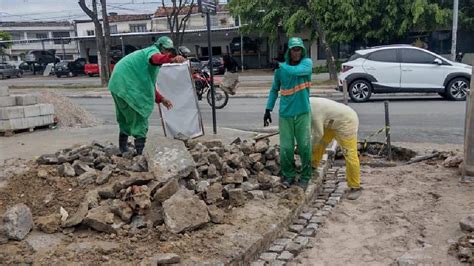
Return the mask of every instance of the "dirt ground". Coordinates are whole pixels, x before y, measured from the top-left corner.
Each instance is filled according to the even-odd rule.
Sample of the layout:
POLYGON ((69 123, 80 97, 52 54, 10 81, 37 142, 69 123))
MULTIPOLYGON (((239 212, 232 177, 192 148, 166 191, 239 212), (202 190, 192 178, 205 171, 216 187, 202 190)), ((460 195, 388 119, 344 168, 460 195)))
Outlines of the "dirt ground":
MULTIPOLYGON (((313 248, 307 250, 298 257, 297 262, 303 265, 390 265, 401 257, 419 265, 462 265, 456 258, 448 255, 449 246, 463 235, 458 221, 474 212, 474 183, 460 183, 458 168, 444 168, 441 160, 384 168, 362 167, 363 195, 356 201, 344 201, 334 209, 327 222, 313 241, 313 248)), ((418 149, 418 151, 435 149, 442 150, 453 150, 457 148, 459 152, 461 147, 449 145, 427 146, 413 144, 407 147, 418 149)))

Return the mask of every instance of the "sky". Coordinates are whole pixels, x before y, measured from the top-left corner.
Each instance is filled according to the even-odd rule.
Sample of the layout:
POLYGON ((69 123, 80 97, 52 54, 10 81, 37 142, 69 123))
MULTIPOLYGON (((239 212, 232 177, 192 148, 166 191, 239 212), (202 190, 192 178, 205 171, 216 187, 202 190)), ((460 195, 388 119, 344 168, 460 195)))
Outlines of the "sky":
MULTIPOLYGON (((51 21, 68 20, 72 20, 88 18, 81 9, 78 4, 78 0, 0 0, 0 21, 36 21, 47 20, 51 21)), ((107 0, 107 6, 108 12, 116 12, 119 14, 153 14, 160 5, 161 7, 161 0, 107 0)), ((91 3, 91 0, 86 0, 86 3, 91 3)), ((166 0, 165 3, 170 1, 166 0)))

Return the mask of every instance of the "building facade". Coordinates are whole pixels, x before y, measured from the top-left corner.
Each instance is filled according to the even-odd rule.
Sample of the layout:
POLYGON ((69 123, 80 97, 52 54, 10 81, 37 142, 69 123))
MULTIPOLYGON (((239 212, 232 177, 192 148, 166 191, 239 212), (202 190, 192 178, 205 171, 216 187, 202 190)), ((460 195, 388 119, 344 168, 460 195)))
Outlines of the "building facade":
POLYGON ((76 36, 74 25, 70 22, 65 21, 59 22, 47 22, 0 22, 0 31, 6 32, 10 33, 15 41, 7 52, 9 55, 11 61, 21 62, 25 54, 32 50, 47 50, 52 49, 56 50, 56 56, 63 60, 73 60, 79 57, 78 42, 67 38, 76 36), (64 41, 60 39, 64 37, 64 41))

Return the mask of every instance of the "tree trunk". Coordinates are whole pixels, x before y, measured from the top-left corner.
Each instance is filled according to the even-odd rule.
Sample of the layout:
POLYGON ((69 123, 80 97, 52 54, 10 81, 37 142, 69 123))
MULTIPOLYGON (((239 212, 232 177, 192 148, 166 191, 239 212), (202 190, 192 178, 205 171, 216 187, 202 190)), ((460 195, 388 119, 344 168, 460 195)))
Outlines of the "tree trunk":
POLYGON ((318 34, 322 44, 324 47, 325 54, 326 56, 326 60, 330 76, 330 80, 337 80, 337 70, 335 62, 335 59, 330 46, 326 39, 326 35, 323 29, 318 25, 318 27, 316 27, 318 34))
POLYGON ((110 58, 110 29, 107 11, 106 4, 106 0, 99 0, 101 1, 102 11, 103 26, 104 32, 104 43, 103 43, 105 54, 104 53, 105 61, 105 67, 106 71, 105 74, 105 78, 107 85, 110 78, 111 73, 110 66, 111 61, 110 58))

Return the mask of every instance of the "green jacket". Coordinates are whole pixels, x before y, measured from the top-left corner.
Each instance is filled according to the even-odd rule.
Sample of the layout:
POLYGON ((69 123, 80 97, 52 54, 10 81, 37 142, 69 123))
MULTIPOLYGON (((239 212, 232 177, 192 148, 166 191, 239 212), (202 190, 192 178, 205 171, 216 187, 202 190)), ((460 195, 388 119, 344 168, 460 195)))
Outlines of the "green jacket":
POLYGON ((279 69, 275 70, 273 83, 269 93, 266 109, 273 110, 279 92, 281 94, 279 114, 282 117, 291 117, 306 113, 311 111, 309 99, 309 90, 311 86, 312 64, 312 60, 307 57, 307 53, 302 41, 301 38, 291 38, 289 42, 289 48, 285 55, 285 63, 281 63, 279 69), (290 65, 290 49, 294 47, 300 47, 303 49, 302 54, 302 59, 298 65, 290 65))
POLYGON ((110 79, 108 89, 115 95, 122 99, 131 107, 143 117, 148 118, 151 114, 153 110, 155 101, 155 84, 160 67, 150 64, 149 61, 152 55, 161 52, 156 45, 152 45, 152 46, 136 51, 122 58, 115 66, 110 79))

